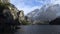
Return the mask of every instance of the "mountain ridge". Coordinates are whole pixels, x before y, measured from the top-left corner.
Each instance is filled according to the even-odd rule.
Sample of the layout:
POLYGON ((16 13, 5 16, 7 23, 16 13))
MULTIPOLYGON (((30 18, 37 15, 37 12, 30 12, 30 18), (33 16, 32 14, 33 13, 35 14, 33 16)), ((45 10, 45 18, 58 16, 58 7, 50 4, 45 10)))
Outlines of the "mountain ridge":
POLYGON ((47 5, 49 6, 45 5, 41 7, 41 9, 38 9, 39 11, 36 11, 35 10, 29 13, 29 14, 27 14, 27 17, 32 19, 31 20, 36 21, 36 20, 42 20, 42 21, 51 21, 51 20, 54 20, 56 17, 59 17, 57 15, 60 12, 59 8, 60 9, 60 4, 47 5), (35 12, 35 14, 32 14, 33 12, 35 12), (33 15, 32 17, 31 15, 33 15), (29 16, 30 15, 30 17, 29 16), (31 15, 30 14, 31 14, 31 15))

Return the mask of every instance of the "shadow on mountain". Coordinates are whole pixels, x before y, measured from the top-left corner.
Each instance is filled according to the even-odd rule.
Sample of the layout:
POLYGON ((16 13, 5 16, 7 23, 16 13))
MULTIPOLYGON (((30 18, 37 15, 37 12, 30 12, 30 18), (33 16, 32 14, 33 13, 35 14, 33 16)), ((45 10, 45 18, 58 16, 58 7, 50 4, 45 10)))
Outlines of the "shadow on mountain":
POLYGON ((16 26, 18 25, 18 24, 17 20, 15 20, 13 19, 13 15, 12 15, 10 10, 7 6, 3 5, 0 4, 0 34, 12 34, 18 29, 20 28, 16 26))
POLYGON ((57 18, 53 20, 48 24, 52 25, 60 25, 60 17, 57 18))

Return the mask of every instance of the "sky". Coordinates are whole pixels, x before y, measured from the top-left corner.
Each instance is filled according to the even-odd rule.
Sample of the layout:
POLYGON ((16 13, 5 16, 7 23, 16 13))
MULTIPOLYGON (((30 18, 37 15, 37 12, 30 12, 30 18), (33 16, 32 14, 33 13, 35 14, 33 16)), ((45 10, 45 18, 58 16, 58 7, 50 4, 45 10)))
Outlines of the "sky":
POLYGON ((43 5, 50 4, 55 4, 60 3, 60 0, 10 0, 10 3, 14 4, 18 10, 23 10, 25 15, 32 11, 33 11, 33 10, 38 8, 39 10, 43 5))

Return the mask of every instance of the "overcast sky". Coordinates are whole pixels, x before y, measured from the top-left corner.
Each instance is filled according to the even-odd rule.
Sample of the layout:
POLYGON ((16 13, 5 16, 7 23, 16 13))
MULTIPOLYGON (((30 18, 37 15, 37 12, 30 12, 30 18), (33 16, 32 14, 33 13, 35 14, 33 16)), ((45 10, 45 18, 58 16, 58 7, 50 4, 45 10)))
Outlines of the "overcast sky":
POLYGON ((16 6, 19 10, 23 10, 24 12, 24 14, 26 14, 37 8, 39 8, 43 5, 53 3, 60 3, 60 0, 11 0, 10 2, 16 6))

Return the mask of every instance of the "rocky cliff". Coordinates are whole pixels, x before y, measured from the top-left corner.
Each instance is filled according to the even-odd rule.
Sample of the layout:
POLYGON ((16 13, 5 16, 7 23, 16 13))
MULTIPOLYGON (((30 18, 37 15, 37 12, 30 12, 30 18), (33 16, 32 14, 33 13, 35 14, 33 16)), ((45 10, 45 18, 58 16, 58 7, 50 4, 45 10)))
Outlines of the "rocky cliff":
POLYGON ((0 23, 3 24, 5 24, 3 23, 13 25, 20 24, 18 20, 18 15, 17 14, 18 10, 14 5, 9 3, 10 4, 2 4, 1 2, 0 7, 0 23))

